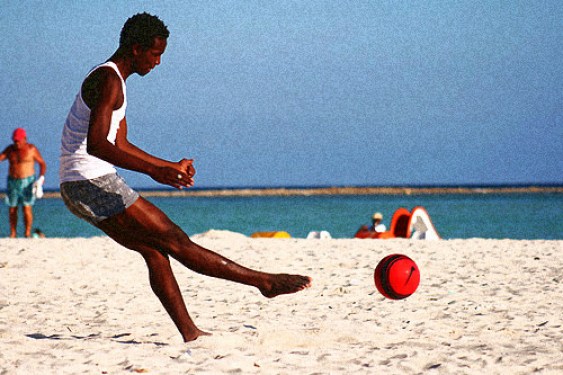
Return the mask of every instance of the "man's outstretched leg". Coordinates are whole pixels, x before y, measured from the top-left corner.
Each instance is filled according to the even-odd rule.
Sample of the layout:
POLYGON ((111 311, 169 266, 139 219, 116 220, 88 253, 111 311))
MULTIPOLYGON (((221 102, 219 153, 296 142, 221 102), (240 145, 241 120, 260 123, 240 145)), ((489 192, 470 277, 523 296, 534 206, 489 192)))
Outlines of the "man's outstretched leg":
POLYGON ((284 294, 289 294, 297 292, 307 288, 311 285, 311 279, 307 276, 284 274, 274 274, 257 271, 242 266, 210 250, 204 248, 193 242, 186 236, 179 247, 169 254, 189 269, 208 276, 225 279, 258 288, 265 297, 272 298, 284 294))
POLYGON ((312 280, 306 276, 283 274, 274 274, 257 271, 244 267, 221 255, 198 245, 191 241, 189 237, 158 208, 148 201, 141 197, 124 212, 99 223, 99 227, 107 233, 118 232, 120 236, 124 236, 149 245, 168 254, 193 271, 209 276, 236 282, 258 288, 263 295, 270 298, 283 294, 295 293, 309 287, 312 280))
POLYGON ((206 249, 192 242, 186 234, 159 209, 143 198, 139 198, 135 203, 124 212, 98 223, 98 227, 119 243, 142 254, 148 264, 153 289, 165 307, 186 341, 194 340, 201 335, 206 333, 198 329, 189 316, 167 258, 156 249, 172 256, 189 269, 202 274, 257 287, 264 296, 270 298, 283 294, 294 293, 309 287, 312 280, 306 276, 283 274, 274 274, 257 271, 244 267, 212 251, 206 249))

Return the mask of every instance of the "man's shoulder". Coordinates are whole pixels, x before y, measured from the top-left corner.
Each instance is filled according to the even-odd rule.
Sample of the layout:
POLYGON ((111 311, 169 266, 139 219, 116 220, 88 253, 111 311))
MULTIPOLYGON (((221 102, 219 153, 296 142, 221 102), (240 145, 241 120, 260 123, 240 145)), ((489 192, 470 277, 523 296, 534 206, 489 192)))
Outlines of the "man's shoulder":
POLYGON ((101 65, 96 67, 95 67, 85 79, 84 82, 92 83, 115 82, 121 82, 119 77, 116 71, 112 67, 105 65, 101 65))
POLYGON ((5 159, 10 159, 11 161, 12 156, 13 152, 14 154, 15 148, 13 144, 8 146, 0 153, 0 161, 7 160, 5 159))
POLYGON ((12 144, 8 145, 2 152, 3 154, 7 154, 13 152, 15 150, 15 146, 12 144))
POLYGON ((122 89, 121 80, 117 74, 117 72, 110 67, 105 66, 101 66, 92 71, 85 79, 81 87, 82 98, 90 109, 92 108, 105 93, 110 93, 119 97, 123 96, 122 89))

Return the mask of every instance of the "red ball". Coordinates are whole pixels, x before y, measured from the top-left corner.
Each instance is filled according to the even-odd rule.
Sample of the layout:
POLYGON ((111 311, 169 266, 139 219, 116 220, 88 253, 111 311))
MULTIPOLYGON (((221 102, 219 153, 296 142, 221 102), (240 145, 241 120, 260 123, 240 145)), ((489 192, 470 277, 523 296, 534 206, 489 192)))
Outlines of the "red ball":
POLYGON ((395 300, 406 298, 415 292, 420 282, 420 273, 418 267, 414 261, 405 255, 399 254, 393 254, 387 256, 380 261, 375 270, 374 275, 375 284, 379 292, 387 298, 395 300))

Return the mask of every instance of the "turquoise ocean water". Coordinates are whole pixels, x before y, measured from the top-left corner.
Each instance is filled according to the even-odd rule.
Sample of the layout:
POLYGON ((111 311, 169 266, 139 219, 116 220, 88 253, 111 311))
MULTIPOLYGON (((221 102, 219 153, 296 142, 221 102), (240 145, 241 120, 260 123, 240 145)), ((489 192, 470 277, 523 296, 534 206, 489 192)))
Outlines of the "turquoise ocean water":
MULTIPOLYGON (((425 207, 441 237, 445 239, 485 238, 496 239, 552 239, 563 240, 563 194, 551 193, 530 194, 481 194, 463 195, 459 194, 429 195, 357 195, 266 197, 149 197, 148 199, 164 211, 190 235, 206 232, 211 229, 226 230, 249 235, 257 231, 268 231, 281 230, 289 232, 292 237, 305 238, 310 230, 327 230, 335 238, 351 238, 361 224, 368 223, 373 212, 378 211, 384 214, 384 222, 388 227, 393 212, 400 207, 410 209, 419 205, 425 207)), ((48 237, 88 237, 104 235, 100 231, 75 217, 66 209, 61 199, 40 199, 35 206, 35 227, 41 228, 48 237)), ((8 237, 8 208, 3 203, 0 212, 0 237, 8 237)), ((20 213, 19 233, 21 237, 22 226, 20 213)))

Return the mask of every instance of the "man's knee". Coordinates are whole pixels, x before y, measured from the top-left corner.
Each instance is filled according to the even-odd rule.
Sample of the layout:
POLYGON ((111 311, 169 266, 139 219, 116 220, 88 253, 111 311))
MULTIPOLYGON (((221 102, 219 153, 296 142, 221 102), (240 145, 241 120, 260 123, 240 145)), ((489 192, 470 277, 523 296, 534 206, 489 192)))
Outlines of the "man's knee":
POLYGON ((154 245, 157 248, 163 253, 168 254, 174 256, 183 249, 191 245, 191 241, 184 231, 174 223, 166 228, 161 228, 159 235, 154 237, 155 242, 154 245))

